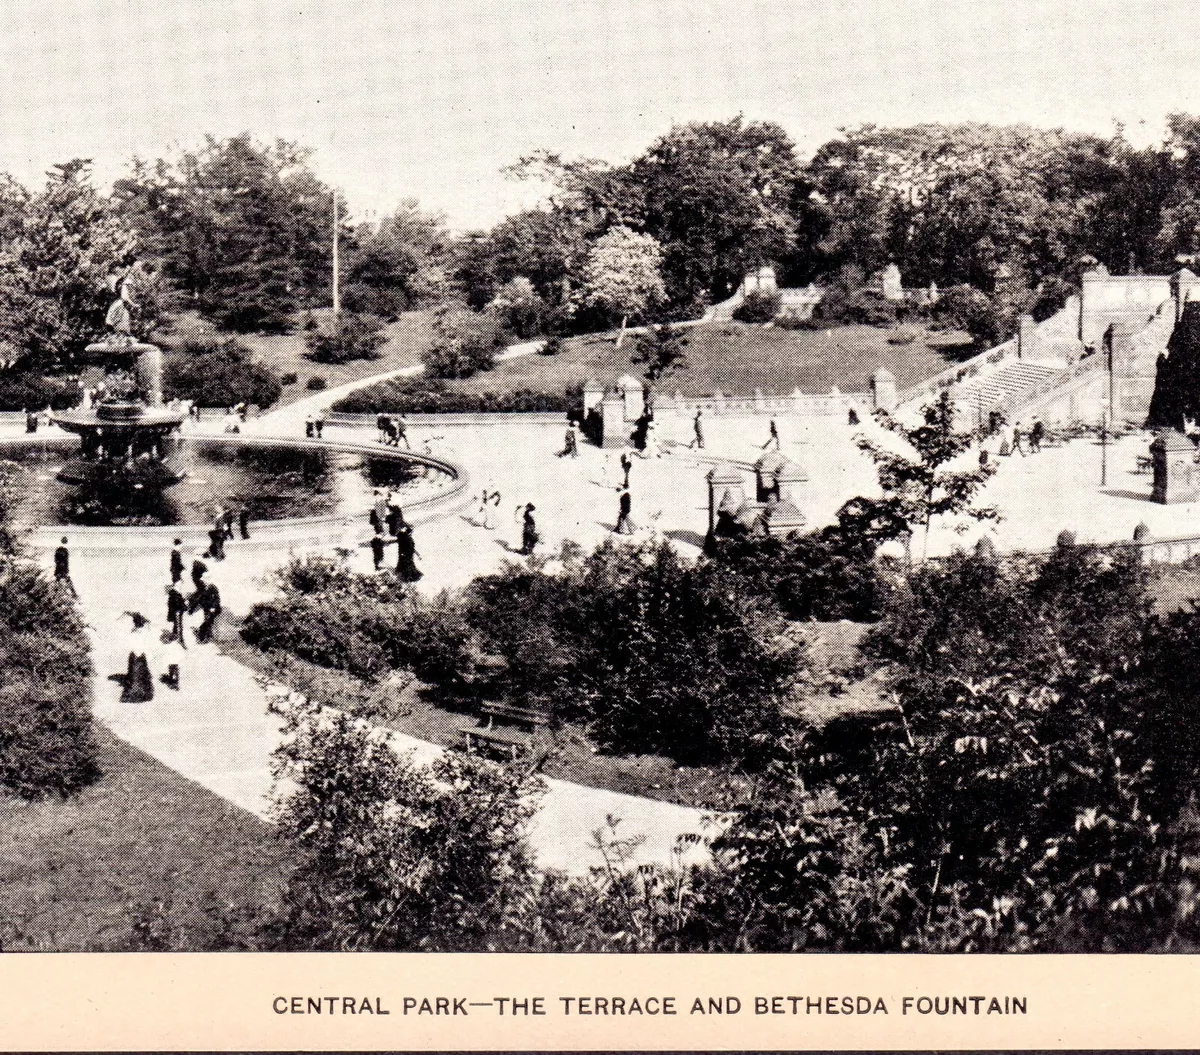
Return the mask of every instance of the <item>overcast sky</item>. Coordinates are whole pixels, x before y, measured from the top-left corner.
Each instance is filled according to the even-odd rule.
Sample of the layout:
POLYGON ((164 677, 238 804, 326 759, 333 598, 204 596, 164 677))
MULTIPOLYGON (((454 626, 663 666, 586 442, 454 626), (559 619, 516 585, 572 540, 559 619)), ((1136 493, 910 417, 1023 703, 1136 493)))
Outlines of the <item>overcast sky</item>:
POLYGON ((1136 141, 1156 137, 1170 111, 1200 112, 1200 11, 1190 0, 791 0, 787 2, 673 0, 175 0, 4 0, 0 34, 0 167, 30 185, 55 161, 91 156, 100 182, 110 183, 131 156, 158 157, 173 145, 198 146, 205 132, 295 139, 315 149, 314 169, 341 188, 359 216, 388 209, 413 196, 460 228, 490 224, 522 203, 529 191, 505 178, 500 169, 537 147, 622 162, 677 122, 745 116, 780 122, 806 154, 847 124, 971 120, 1032 123, 1105 133, 1120 119, 1136 141))

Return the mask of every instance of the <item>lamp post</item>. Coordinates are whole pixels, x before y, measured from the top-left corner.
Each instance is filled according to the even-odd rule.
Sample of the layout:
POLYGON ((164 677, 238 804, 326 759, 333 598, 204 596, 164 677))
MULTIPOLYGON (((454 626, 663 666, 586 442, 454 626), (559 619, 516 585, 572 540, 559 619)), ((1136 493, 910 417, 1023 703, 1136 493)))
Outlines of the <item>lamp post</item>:
POLYGON ((335 187, 332 193, 333 223, 332 254, 332 306, 336 324, 340 319, 340 299, 339 250, 339 218, 338 193, 335 187))

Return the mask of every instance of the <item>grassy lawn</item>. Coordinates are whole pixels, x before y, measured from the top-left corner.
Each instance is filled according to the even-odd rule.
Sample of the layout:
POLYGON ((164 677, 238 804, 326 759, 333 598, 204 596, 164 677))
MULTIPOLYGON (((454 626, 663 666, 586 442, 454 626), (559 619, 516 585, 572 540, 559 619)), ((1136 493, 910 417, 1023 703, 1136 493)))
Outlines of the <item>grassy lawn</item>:
MULTIPOLYGON (((306 357, 305 334, 299 330, 287 335, 239 335, 237 339, 251 350, 267 365, 282 375, 292 373, 297 375, 296 383, 285 386, 279 405, 284 405, 311 394, 306 386, 309 379, 315 376, 324 377, 328 389, 365 377, 420 363, 423 351, 428 347, 431 332, 428 311, 406 312, 394 323, 387 326, 387 341, 379 348, 379 358, 371 360, 357 360, 338 365, 314 363, 306 357)), ((216 335, 211 325, 189 314, 176 321, 171 336, 174 341, 192 335, 216 335)), ((328 312, 315 311, 313 316, 319 319, 328 312)))
MULTIPOLYGON (((887 338, 897 331, 863 326, 791 331, 737 323, 723 323, 686 330, 688 366, 671 374, 661 386, 670 394, 677 389, 686 395, 705 395, 718 388, 727 395, 752 395, 756 387, 767 393, 790 393, 796 386, 804 393, 826 393, 835 385, 843 391, 866 391, 871 373, 884 365, 895 375, 900 388, 914 384, 951 365, 953 353, 931 349, 923 342, 927 332, 918 327, 903 327, 905 332, 917 335, 911 344, 890 345, 887 338)), ((450 384, 452 388, 473 392, 527 389, 557 393, 592 378, 609 383, 625 372, 639 377, 641 371, 628 362, 636 339, 630 336, 618 354, 613 336, 592 335, 568 340, 562 352, 552 357, 529 355, 499 364, 493 371, 450 384)))
POLYGON ((237 947, 236 927, 226 932, 222 917, 273 901, 285 870, 282 851, 269 826, 171 770, 97 726, 103 778, 70 800, 52 799, 31 803, 0 797, 0 935, 5 951, 111 951, 181 943, 192 949, 237 947))

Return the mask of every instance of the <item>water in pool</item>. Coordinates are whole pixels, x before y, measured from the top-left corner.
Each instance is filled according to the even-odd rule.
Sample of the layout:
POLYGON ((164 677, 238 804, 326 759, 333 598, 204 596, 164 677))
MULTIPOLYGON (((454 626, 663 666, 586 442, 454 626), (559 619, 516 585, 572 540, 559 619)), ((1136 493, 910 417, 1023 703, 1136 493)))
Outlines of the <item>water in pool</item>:
POLYGON ((77 445, 58 443, 0 450, 0 458, 17 463, 24 481, 17 488, 13 519, 23 523, 98 526, 202 525, 211 522, 217 507, 247 508, 255 521, 298 517, 362 514, 369 508, 373 487, 393 488, 400 496, 402 505, 428 497, 452 483, 447 474, 407 462, 319 450, 231 446, 187 439, 181 449, 184 478, 159 490, 150 487, 120 491, 63 483, 56 475, 66 459, 75 456, 77 445))

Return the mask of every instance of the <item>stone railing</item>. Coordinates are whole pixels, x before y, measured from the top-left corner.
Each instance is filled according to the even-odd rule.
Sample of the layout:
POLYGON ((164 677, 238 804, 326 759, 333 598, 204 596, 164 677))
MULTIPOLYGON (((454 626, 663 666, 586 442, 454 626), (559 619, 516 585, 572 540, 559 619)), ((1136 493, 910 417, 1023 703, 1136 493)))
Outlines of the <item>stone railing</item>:
POLYGON ((1025 407, 1045 397, 1066 389, 1075 382, 1102 371, 1105 358, 1103 354, 1095 353, 1080 360, 1076 363, 1013 394, 998 404, 994 409, 1010 415, 1018 406, 1025 407))
POLYGON ((870 392, 840 392, 834 390, 827 394, 806 394, 795 389, 791 394, 764 394, 760 391, 749 397, 729 397, 718 391, 709 396, 698 397, 676 394, 670 397, 659 396, 653 401, 656 413, 694 414, 698 410, 713 416, 768 415, 812 417, 843 415, 849 406, 868 408, 873 404, 870 392))
POLYGON ((1019 346, 1016 340, 1012 339, 939 372, 919 384, 898 393, 898 406, 937 399, 941 393, 969 380, 994 371, 1005 361, 1019 359, 1019 346))

